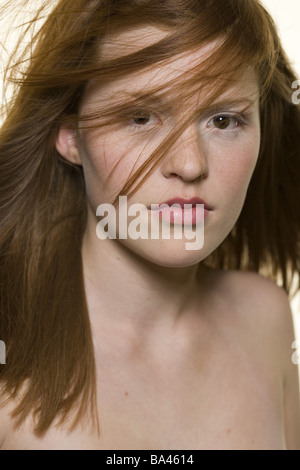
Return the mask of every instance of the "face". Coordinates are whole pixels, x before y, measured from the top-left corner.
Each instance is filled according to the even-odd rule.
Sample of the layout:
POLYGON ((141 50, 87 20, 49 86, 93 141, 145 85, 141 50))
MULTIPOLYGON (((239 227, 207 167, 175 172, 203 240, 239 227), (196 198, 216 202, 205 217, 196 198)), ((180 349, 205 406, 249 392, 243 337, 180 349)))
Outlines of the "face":
MULTIPOLYGON (((190 266, 203 260, 217 248, 231 231, 241 212, 245 199, 249 183, 257 161, 260 144, 259 91, 255 73, 249 69, 238 78, 213 104, 212 108, 197 116, 181 134, 175 143, 132 197, 128 198, 128 206, 139 203, 150 208, 151 204, 159 204, 172 199, 184 199, 199 198, 205 202, 208 208, 204 222, 204 246, 198 249, 186 250, 187 238, 153 239, 121 239, 109 240, 109 243, 120 244, 145 259, 162 266, 179 267, 190 266)), ((83 166, 89 206, 87 231, 95 235, 97 222, 96 211, 100 204, 113 202, 128 179, 148 158, 174 127, 197 109, 206 96, 199 89, 188 99, 177 94, 175 100, 170 86, 169 93, 165 93, 163 102, 158 101, 156 96, 142 109, 138 106, 121 122, 97 129, 80 129, 76 138, 66 129, 62 128, 57 141, 57 150, 68 159, 83 166)), ((120 78, 101 87, 94 83, 90 83, 84 94, 80 111, 82 115, 95 112, 111 103, 116 104, 120 98, 129 100, 153 87, 167 84, 184 73, 192 73, 192 68, 211 54, 215 43, 203 48, 175 57, 169 62, 120 78)), ((166 32, 152 27, 148 27, 121 34, 105 43, 101 52, 107 58, 113 58, 130 53, 162 39, 166 32)), ((128 217, 128 224, 133 219, 128 217)))

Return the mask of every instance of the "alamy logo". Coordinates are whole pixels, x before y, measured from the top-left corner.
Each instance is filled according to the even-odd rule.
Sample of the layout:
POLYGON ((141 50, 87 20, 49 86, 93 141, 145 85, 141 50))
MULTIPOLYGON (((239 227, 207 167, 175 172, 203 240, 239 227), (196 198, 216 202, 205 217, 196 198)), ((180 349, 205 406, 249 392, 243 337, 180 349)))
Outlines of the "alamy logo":
POLYGON ((298 365, 300 365, 300 341, 294 341, 292 345, 293 350, 295 347, 296 351, 295 351, 292 356, 292 360, 293 364, 298 365))
POLYGON ((292 95, 292 100, 293 104, 298 105, 300 104, 300 80, 297 80, 293 82, 292 87, 293 89, 297 89, 296 90, 292 95))
POLYGON ((4 342, 2 341, 0 341, 0 364, 6 364, 6 347, 4 342))
POLYGON ((184 234, 184 238, 188 240, 194 240, 194 242, 185 244, 186 250, 200 250, 204 244, 204 220, 207 211, 204 204, 184 204, 183 206, 177 203, 170 206, 167 204, 151 204, 151 210, 142 204, 133 204, 128 207, 127 202, 127 196, 119 196, 119 212, 117 220, 116 208, 111 204, 106 203, 98 206, 96 213, 96 217, 103 217, 101 221, 97 223, 96 232, 97 236, 100 240, 111 239, 159 239, 160 235, 160 227, 162 230, 162 239, 172 239, 171 232, 172 226, 174 239, 182 239, 184 234), (135 218, 128 223, 128 219, 133 217, 135 218), (118 237, 117 234, 117 223, 118 221, 118 237))

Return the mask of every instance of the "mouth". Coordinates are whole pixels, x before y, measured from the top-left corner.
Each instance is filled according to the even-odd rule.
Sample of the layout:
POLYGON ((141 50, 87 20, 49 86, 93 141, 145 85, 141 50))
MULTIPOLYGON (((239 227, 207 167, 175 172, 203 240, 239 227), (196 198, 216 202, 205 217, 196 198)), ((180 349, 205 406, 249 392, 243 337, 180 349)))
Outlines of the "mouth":
POLYGON ((203 222, 212 210, 210 206, 202 199, 196 197, 189 199, 185 199, 177 197, 161 203, 151 205, 150 211, 156 213, 158 212, 161 219, 175 225, 178 224, 183 225, 195 225, 203 222))
POLYGON ((210 211, 211 209, 208 205, 204 200, 197 197, 196 197, 189 199, 184 199, 179 197, 175 197, 175 198, 169 200, 161 203, 159 204, 160 206, 164 204, 165 205, 171 206, 176 204, 176 205, 182 207, 180 208, 185 209, 184 206, 187 205, 191 205, 192 207, 196 207, 197 203, 203 205, 205 210, 210 211))

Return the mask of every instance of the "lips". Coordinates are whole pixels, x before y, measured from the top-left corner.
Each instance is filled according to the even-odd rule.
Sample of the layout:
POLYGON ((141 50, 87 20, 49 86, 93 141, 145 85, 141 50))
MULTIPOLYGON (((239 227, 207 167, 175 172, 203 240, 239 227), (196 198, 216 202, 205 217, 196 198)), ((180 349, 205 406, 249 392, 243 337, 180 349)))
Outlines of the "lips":
POLYGON ((166 204, 169 206, 173 206, 171 205, 176 204, 180 205, 184 210, 184 205, 187 204, 191 205, 196 208, 196 204, 200 204, 204 205, 204 209, 208 211, 212 210, 204 200, 197 197, 196 197, 189 199, 185 199, 178 197, 179 198, 174 198, 159 204, 159 205, 166 204))
POLYGON ((151 212, 158 212, 161 219, 169 223, 176 225, 176 224, 185 225, 194 225, 199 223, 203 223, 203 220, 208 217, 211 210, 212 210, 203 199, 196 197, 189 199, 185 199, 177 197, 159 204, 151 205, 151 212), (185 206, 189 204, 189 207, 185 206), (203 205, 200 207, 199 205, 203 205), (175 205, 176 203, 177 207, 175 205))

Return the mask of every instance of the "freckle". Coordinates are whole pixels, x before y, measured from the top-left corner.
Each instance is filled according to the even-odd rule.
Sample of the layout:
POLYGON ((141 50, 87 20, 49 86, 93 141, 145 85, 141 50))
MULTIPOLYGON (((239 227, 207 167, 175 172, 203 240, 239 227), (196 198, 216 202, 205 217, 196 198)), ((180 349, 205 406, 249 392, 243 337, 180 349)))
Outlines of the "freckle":
POLYGON ((227 429, 227 434, 230 434, 231 433, 231 429, 227 429))
POLYGON ((125 391, 124 395, 127 396, 129 395, 127 391, 125 391))

